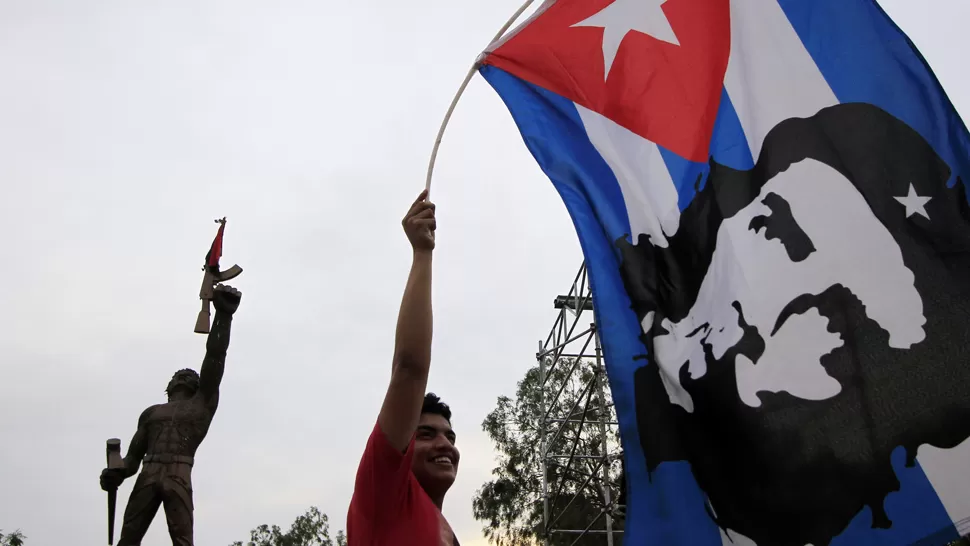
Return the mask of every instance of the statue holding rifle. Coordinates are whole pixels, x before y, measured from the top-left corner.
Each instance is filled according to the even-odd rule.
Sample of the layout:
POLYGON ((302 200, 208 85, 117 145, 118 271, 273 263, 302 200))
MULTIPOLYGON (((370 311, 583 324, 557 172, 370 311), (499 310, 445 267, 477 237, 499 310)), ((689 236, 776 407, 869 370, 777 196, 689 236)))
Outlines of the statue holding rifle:
MULTIPOLYGON (((166 390, 169 402, 151 406, 143 412, 123 463, 116 458, 113 465, 109 454, 109 465, 101 473, 101 486, 109 495, 109 545, 112 539, 114 497, 120 484, 137 473, 140 464, 142 469, 135 483, 124 514, 118 546, 139 546, 160 506, 164 509, 173 546, 193 546, 193 506, 191 474, 197 449, 206 436, 219 402, 219 388, 223 375, 226 355, 229 344, 232 318, 241 301, 241 292, 231 287, 219 284, 202 290, 202 299, 208 298, 215 309, 215 316, 210 329, 206 316, 207 343, 205 356, 199 374, 190 369, 182 369, 174 374, 166 390)), ((206 283, 215 283, 232 277, 219 271, 218 263, 224 224, 222 219, 219 232, 206 259, 206 283)), ((109 449, 118 450, 117 439, 109 440, 109 449)), ((207 316, 209 300, 202 303, 207 316)))

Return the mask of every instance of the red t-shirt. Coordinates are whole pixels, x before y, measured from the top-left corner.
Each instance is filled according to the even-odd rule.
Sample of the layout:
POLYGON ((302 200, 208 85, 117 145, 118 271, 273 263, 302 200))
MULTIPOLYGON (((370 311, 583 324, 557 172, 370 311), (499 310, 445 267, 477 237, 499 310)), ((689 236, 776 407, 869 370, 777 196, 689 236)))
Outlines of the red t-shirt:
POLYGON ((413 440, 404 454, 392 447, 378 425, 375 425, 368 441, 357 472, 355 487, 348 514, 347 527, 348 546, 459 546, 458 541, 440 511, 420 485, 411 471, 413 455, 413 440))

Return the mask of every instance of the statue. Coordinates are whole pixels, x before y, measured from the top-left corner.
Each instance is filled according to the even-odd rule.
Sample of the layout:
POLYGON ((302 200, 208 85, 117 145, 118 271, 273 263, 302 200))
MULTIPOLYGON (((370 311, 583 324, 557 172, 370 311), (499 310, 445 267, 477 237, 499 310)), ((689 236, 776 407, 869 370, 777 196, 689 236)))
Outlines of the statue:
POLYGON ((195 452, 205 437, 218 406, 219 393, 229 341, 232 318, 241 300, 241 292, 231 287, 220 284, 214 288, 211 300, 216 312, 207 340, 205 356, 199 373, 186 368, 175 373, 167 387, 168 403, 150 406, 140 416, 137 430, 129 446, 122 469, 110 466, 101 472, 101 487, 106 491, 114 490, 126 479, 136 474, 141 463, 143 469, 137 478, 124 514, 118 546, 139 546, 159 507, 163 505, 173 546, 193 546, 193 506, 191 476, 195 452))

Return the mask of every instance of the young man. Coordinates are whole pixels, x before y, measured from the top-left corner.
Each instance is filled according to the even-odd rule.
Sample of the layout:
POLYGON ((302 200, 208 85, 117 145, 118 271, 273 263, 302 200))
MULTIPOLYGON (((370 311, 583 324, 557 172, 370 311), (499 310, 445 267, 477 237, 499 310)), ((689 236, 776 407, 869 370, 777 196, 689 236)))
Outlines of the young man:
POLYGON ((403 220, 404 229, 413 249, 413 261, 398 317, 391 378, 378 419, 367 443, 357 474, 354 493, 349 510, 347 528, 349 546, 459 546, 457 539, 441 512, 445 494, 455 480, 459 459, 450 422, 451 410, 433 394, 425 394, 431 359, 432 324, 431 283, 436 224, 434 205, 426 200, 427 192, 422 192, 403 220))

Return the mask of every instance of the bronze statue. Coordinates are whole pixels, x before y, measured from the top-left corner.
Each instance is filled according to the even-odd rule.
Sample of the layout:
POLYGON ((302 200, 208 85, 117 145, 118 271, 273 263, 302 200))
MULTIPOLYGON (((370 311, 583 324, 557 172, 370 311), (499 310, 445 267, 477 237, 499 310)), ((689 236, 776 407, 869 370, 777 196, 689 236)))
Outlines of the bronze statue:
POLYGON ((159 507, 163 504, 173 546, 193 546, 193 506, 191 476, 195 452, 205 437, 218 406, 219 393, 229 341, 232 318, 241 300, 241 293, 234 288, 220 284, 213 290, 212 303, 216 311, 208 338, 200 373, 187 368, 176 372, 167 387, 168 402, 150 407, 141 414, 136 432, 129 446, 123 468, 105 468, 101 475, 101 486, 106 492, 116 488, 126 479, 136 474, 141 463, 143 469, 137 478, 125 511, 118 546, 139 546, 159 507))

